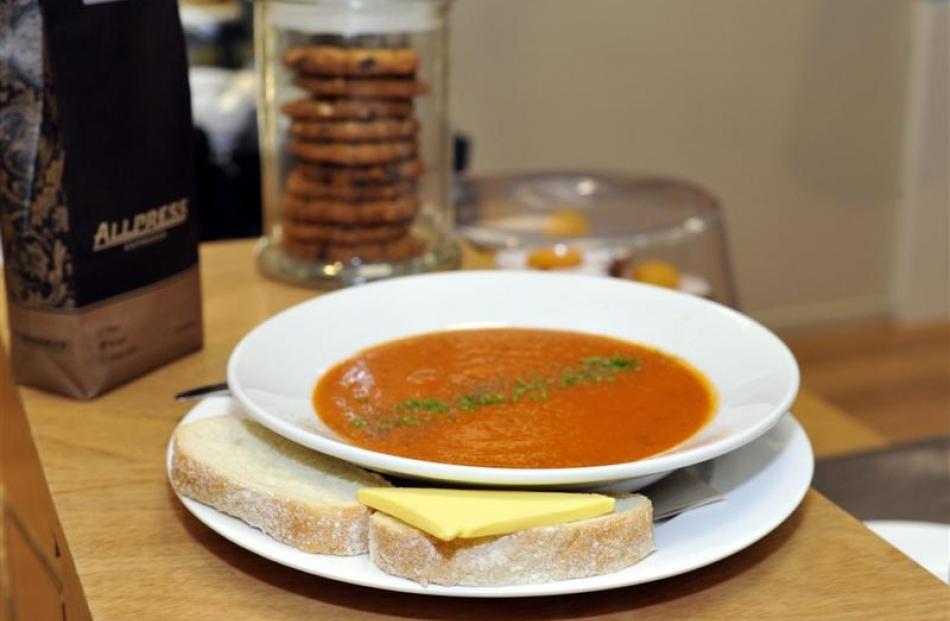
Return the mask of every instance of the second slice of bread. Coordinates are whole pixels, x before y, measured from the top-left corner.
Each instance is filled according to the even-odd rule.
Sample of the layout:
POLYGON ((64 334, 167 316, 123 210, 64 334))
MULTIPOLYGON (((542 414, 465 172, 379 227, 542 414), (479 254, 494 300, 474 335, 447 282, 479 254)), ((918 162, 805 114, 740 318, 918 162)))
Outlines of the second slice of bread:
POLYGON ((171 477, 172 484, 179 493, 236 517, 261 530, 274 539, 308 552, 339 555, 353 555, 366 553, 369 510, 356 501, 356 492, 363 486, 389 486, 383 478, 353 465, 305 448, 275 434, 254 422, 227 416, 215 416, 179 426, 174 435, 171 477))
POLYGON ((532 528, 500 536, 442 541, 397 519, 379 512, 374 513, 370 519, 369 550, 372 561, 386 573, 411 579, 424 584, 487 586, 537 583, 598 575, 618 571, 642 559, 653 551, 652 503, 641 494, 617 495, 615 511, 608 515, 556 525, 532 528))

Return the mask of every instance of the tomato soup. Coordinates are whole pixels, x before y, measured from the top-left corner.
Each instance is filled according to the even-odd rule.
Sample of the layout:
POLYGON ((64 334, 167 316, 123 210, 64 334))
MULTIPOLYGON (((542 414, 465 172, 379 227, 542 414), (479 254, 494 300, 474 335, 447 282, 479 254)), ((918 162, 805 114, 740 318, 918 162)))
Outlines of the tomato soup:
POLYGON ((664 451, 689 438, 709 420, 716 401, 708 380, 684 361, 651 348, 611 338, 565 331, 526 329, 474 329, 423 334, 371 347, 334 366, 321 377, 314 391, 313 404, 320 418, 333 430, 356 445, 381 452, 435 462, 495 467, 548 468, 604 465, 631 461, 664 451))

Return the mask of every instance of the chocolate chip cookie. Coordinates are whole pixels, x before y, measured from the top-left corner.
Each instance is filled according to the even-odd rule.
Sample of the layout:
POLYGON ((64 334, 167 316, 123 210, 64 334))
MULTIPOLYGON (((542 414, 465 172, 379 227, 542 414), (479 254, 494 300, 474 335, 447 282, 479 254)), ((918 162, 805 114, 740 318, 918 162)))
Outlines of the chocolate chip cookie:
POLYGON ((410 222, 416 214, 418 209, 418 199, 412 195, 393 200, 358 202, 346 202, 333 200, 301 198, 289 193, 281 198, 281 207, 283 215, 300 223, 332 223, 351 226, 373 225, 410 222))
POLYGON ((409 99, 427 92, 428 86, 425 82, 410 78, 352 78, 336 76, 321 76, 301 75, 294 80, 295 84, 317 97, 331 98, 329 97, 396 99, 409 99))
POLYGON ((288 148, 304 162, 321 163, 330 163, 361 166, 375 164, 384 164, 408 158, 415 155, 416 147, 416 142, 411 140, 397 141, 383 141, 368 143, 315 142, 294 140, 290 144, 288 148))
POLYGON ((308 178, 323 184, 336 186, 349 185, 356 187, 366 187, 383 183, 393 183, 403 180, 410 180, 418 177, 424 172, 425 166, 419 159, 410 159, 385 164, 368 166, 342 166, 329 163, 312 163, 299 165, 299 170, 308 178))
POLYGON ((349 202, 383 201, 392 200, 414 194, 415 184, 409 180, 399 180, 389 183, 355 185, 348 183, 327 184, 308 177, 305 171, 306 167, 301 165, 295 168, 288 177, 285 187, 287 194, 306 199, 328 199, 349 202))
POLYGON ((295 120, 323 120, 330 119, 353 120, 370 120, 382 118, 404 118, 412 115, 413 105, 411 100, 389 99, 372 100, 368 99, 301 99, 285 103, 281 108, 283 113, 295 120))
POLYGON ((424 250, 424 245, 422 241, 414 237, 410 232, 401 237, 388 242, 363 244, 350 246, 344 246, 329 244, 299 242, 285 237, 281 242, 282 249, 290 256, 307 261, 320 261, 350 263, 368 263, 404 261, 420 255, 424 250))
POLYGON ((399 119, 390 119, 386 118, 368 121, 315 121, 305 120, 295 121, 291 124, 290 131, 291 135, 302 139, 315 140, 326 140, 350 142, 372 141, 411 138, 415 136, 419 128, 418 122, 415 118, 399 119))
POLYGON ((283 60, 286 65, 303 73, 354 75, 403 75, 415 72, 419 64, 419 56, 414 50, 405 48, 399 49, 388 48, 384 49, 371 49, 345 48, 330 46, 308 46, 288 48, 283 55, 283 60))
POLYGON ((282 220, 282 230, 285 238, 299 242, 315 242, 332 245, 348 246, 391 241, 404 235, 409 227, 404 224, 390 224, 354 227, 331 224, 308 222, 285 216, 282 220))

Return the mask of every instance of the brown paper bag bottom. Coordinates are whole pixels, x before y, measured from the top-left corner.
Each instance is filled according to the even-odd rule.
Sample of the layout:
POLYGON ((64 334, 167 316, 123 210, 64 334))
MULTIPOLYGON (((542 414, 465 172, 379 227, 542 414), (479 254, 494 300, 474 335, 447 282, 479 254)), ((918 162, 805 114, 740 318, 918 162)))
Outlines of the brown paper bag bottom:
POLYGON ((152 285, 79 309, 64 311, 39 310, 19 306, 11 300, 8 308, 11 332, 10 354, 15 376, 19 383, 84 399, 88 399, 202 346, 202 327, 199 273, 195 267, 152 285))

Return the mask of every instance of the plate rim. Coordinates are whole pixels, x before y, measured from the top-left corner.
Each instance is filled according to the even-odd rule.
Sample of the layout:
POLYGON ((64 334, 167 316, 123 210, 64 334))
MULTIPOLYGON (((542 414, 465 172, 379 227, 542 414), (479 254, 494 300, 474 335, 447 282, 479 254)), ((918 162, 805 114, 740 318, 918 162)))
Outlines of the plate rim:
POLYGON ((227 381, 232 394, 252 418, 272 431, 308 448, 366 467, 401 475, 462 483, 508 486, 525 485, 568 485, 601 483, 667 472, 719 457, 755 440, 774 427, 791 408, 800 387, 800 370, 793 354, 784 342, 763 324, 727 306, 688 294, 642 283, 616 283, 594 276, 579 274, 504 272, 496 270, 466 270, 462 271, 405 276, 362 285, 357 289, 345 289, 332 292, 300 302, 266 319, 244 335, 232 351, 227 363, 227 381), (670 296, 713 308, 733 320, 750 326, 775 345, 789 376, 788 388, 770 414, 748 428, 710 445, 696 447, 672 454, 663 453, 630 462, 586 467, 534 469, 502 468, 441 463, 382 453, 305 431, 269 413, 248 395, 238 378, 237 368, 250 340, 259 330, 302 307, 317 304, 331 296, 344 296, 353 291, 397 286, 412 280, 479 278, 509 279, 583 279, 586 283, 594 279, 605 283, 649 290, 651 295, 670 296))
MULTIPOLYGON (((534 584, 485 587, 422 585, 413 581, 383 573, 384 581, 343 576, 328 569, 316 570, 312 567, 305 567, 255 546, 255 540, 266 539, 268 545, 295 555, 307 553, 272 539, 261 531, 231 516, 182 495, 172 485, 172 490, 187 511, 212 531, 232 543, 258 556, 292 569, 331 580, 387 591, 442 597, 495 599, 545 596, 603 591, 649 583, 694 571, 725 559, 751 546, 778 528, 799 506, 810 488, 814 470, 814 452, 809 439, 803 428, 790 411, 782 416, 780 424, 787 424, 792 428, 783 448, 799 443, 800 454, 787 454, 782 457, 801 469, 797 487, 782 505, 764 505, 772 513, 758 529, 750 531, 747 536, 734 539, 732 544, 707 557, 696 555, 694 561, 666 571, 660 571, 644 579, 610 581, 610 576, 616 576, 624 571, 585 578, 546 582, 534 584), (222 517, 226 526, 233 521, 243 537, 233 537, 230 528, 221 526, 222 517)), ((176 427, 198 419, 222 414, 201 411, 206 403, 233 401, 228 397, 211 397, 200 402, 181 419, 176 427)), ((166 447, 166 475, 171 482, 171 463, 174 435, 173 431, 166 447)), ((314 554, 309 556, 337 559, 342 557, 314 554)), ((234 406, 241 410, 241 405, 234 401, 234 406)), ((654 551, 651 556, 662 552, 654 551)))

